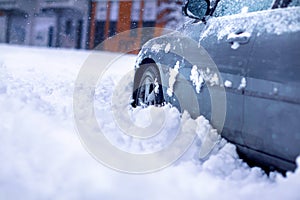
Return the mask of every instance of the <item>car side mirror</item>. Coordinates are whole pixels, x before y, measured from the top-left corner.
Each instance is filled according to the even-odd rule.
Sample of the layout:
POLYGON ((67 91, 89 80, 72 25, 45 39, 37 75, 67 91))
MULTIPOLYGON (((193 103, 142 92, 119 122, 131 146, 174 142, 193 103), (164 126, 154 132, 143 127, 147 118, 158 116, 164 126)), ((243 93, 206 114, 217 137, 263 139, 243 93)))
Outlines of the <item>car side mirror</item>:
POLYGON ((207 0, 187 0, 184 5, 183 10, 183 14, 191 18, 203 20, 206 15, 208 15, 209 11, 209 1, 207 0))

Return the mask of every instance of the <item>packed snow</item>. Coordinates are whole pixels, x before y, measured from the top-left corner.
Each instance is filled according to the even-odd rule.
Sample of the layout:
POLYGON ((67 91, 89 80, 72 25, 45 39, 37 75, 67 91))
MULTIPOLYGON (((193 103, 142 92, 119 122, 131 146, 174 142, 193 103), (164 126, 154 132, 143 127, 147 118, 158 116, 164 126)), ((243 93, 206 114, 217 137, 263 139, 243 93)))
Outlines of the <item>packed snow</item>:
POLYGON ((228 80, 227 79, 224 83, 224 86, 228 88, 231 88, 232 86, 232 82, 228 80))
POLYGON ((165 53, 169 53, 171 48, 171 44, 169 43, 168 43, 165 48, 165 53))
POLYGON ((238 88, 240 90, 246 88, 247 84, 246 78, 244 76, 241 80, 241 82, 238 88))
POLYGON ((169 97, 172 97, 173 95, 173 89, 175 88, 173 88, 176 81, 177 76, 179 72, 180 65, 180 61, 176 61, 176 63, 174 67, 175 68, 170 68, 169 71, 169 86, 167 90, 167 93, 169 97))
MULTIPOLYGON (((76 131, 73 116, 73 95, 74 83, 81 67, 91 52, 86 51, 34 48, 0 45, 0 142, 0 199, 39 199, 135 199, 250 199, 300 199, 300 171, 298 166, 295 172, 289 172, 286 178, 275 172, 268 176, 258 167, 251 168, 238 157, 235 146, 216 136, 218 143, 209 156, 204 160, 199 160, 199 148, 205 135, 215 131, 203 117, 193 120, 185 113, 182 117, 177 110, 167 105, 160 108, 151 107, 128 110, 138 123, 146 126, 150 119, 146 112, 165 112, 166 120, 161 141, 146 142, 142 145, 122 136, 111 115, 110 100, 119 81, 127 73, 133 69, 136 56, 130 55, 123 56, 113 63, 107 73, 104 80, 95 91, 95 110, 99 125, 114 142, 126 150, 135 152, 145 150, 163 148, 168 139, 174 136, 174 130, 179 123, 193 124, 192 128, 188 126, 183 126, 184 131, 195 131, 198 137, 187 153, 172 165, 154 173, 135 175, 118 172, 104 166, 96 161, 86 150, 81 143, 76 131)), ((115 54, 104 52, 98 52, 99 60, 108 58, 115 54)), ((129 89, 132 85, 132 80, 128 80, 124 87, 125 94, 130 95, 129 89)), ((300 166, 300 157, 296 163, 300 166)))
POLYGON ((201 74, 200 73, 199 75, 198 68, 195 64, 192 68, 191 72, 190 79, 195 87, 197 93, 200 93, 201 88, 203 83, 204 83, 204 80, 201 74))
POLYGON ((200 69, 195 65, 194 65, 191 70, 190 75, 190 80, 195 88, 196 92, 199 93, 201 92, 201 89, 204 83, 204 82, 209 85, 211 86, 220 85, 220 81, 217 73, 210 69, 211 68, 206 68, 206 70, 200 69))

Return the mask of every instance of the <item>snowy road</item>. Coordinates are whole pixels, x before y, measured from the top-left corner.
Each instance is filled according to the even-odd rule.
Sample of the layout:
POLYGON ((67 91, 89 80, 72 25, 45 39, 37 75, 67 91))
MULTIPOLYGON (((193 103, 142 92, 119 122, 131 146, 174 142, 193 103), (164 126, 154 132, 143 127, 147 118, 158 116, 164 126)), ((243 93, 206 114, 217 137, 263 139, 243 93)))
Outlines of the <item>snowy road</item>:
MULTIPOLYGON (((252 199, 300 199, 300 171, 299 166, 295 173, 288 173, 286 178, 277 173, 273 173, 268 177, 258 167, 250 168, 240 160, 236 153, 235 146, 223 140, 206 161, 200 162, 197 158, 197 148, 201 143, 201 135, 205 134, 212 129, 205 119, 199 118, 193 122, 197 125, 192 131, 196 131, 199 136, 198 141, 181 159, 171 166, 155 173, 140 175, 134 175, 117 172, 98 163, 83 147, 76 132, 73 116, 72 98, 75 80, 80 69, 90 52, 85 51, 53 50, 0 45, 0 164, 0 200, 17 199, 131 199, 252 199)), ((110 110, 108 101, 119 79, 125 74, 131 70, 135 60, 135 56, 124 56, 111 65, 115 67, 108 73, 105 84, 100 84, 99 90, 95 92, 97 116, 100 125, 117 145, 129 151, 137 151, 155 148, 160 148, 160 144, 156 141, 142 144, 117 135, 117 129, 112 118, 106 117, 110 110)), ((181 118, 175 109, 166 106, 164 111, 168 117, 164 132, 169 135, 176 125, 191 119, 181 118)), ((147 123, 147 119, 141 118, 147 110, 137 110, 134 114, 141 124, 147 123)), ((99 53, 99 59, 105 59, 112 55, 111 53, 99 53)), ((169 136, 161 137, 167 141, 169 136)))

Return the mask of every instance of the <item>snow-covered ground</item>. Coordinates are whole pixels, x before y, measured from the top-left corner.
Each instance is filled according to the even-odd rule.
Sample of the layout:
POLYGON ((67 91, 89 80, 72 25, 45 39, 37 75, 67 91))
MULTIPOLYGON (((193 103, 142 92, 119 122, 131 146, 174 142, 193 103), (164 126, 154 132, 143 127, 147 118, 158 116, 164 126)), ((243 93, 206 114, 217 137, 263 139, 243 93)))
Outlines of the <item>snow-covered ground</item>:
MULTIPOLYGON (((157 110, 164 110, 167 118, 164 133, 169 134, 178 124, 187 122, 197 124, 191 129, 185 131, 195 131, 199 137, 193 146, 182 158, 172 165, 154 173, 135 175, 118 172, 104 166, 98 162, 85 150, 76 132, 72 108, 74 83, 81 67, 91 52, 82 51, 34 48, 0 45, 0 183, 0 200, 17 199, 110 199, 248 199, 300 199, 300 171, 299 166, 294 173, 289 172, 285 178, 281 174, 273 173, 268 177, 259 167, 250 168, 239 159, 234 146, 224 140, 220 140, 217 146, 205 162, 197 159, 198 151, 203 136, 212 130, 207 120, 201 117, 193 121, 187 116, 181 118, 176 109, 166 106, 157 110)), ((96 99, 95 107, 98 123, 118 146, 129 151, 137 151, 162 147, 146 143, 137 143, 125 137, 117 136, 118 130, 109 114, 110 108, 109 100, 115 87, 122 76, 131 70, 134 65, 135 56, 123 56, 111 65, 114 69, 107 72, 106 80, 95 93, 96 99)), ((133 116, 142 124, 147 124, 146 112, 153 108, 133 110, 133 116)), ((113 54, 100 51, 99 58, 104 60, 113 54)), ((123 87, 130 87, 131 81, 123 87)), ((300 158, 296 161, 300 166, 300 158)), ((184 130, 191 127, 183 126, 184 130)), ((169 136, 161 138, 166 140, 169 136)))

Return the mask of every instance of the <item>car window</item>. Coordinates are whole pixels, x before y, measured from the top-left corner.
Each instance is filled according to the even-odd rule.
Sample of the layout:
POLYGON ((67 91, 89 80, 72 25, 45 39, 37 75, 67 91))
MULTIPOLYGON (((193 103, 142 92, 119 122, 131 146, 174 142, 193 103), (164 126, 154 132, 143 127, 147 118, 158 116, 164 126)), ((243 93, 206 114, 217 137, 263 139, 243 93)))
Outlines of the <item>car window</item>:
POLYGON ((219 17, 224 16, 237 14, 245 12, 254 12, 264 10, 271 9, 274 0, 220 0, 213 15, 214 16, 219 17))
POLYGON ((300 6, 300 0, 293 0, 289 3, 288 7, 291 7, 300 6))

